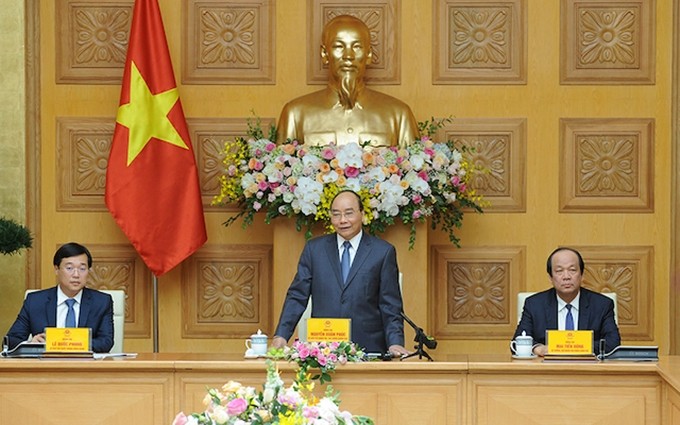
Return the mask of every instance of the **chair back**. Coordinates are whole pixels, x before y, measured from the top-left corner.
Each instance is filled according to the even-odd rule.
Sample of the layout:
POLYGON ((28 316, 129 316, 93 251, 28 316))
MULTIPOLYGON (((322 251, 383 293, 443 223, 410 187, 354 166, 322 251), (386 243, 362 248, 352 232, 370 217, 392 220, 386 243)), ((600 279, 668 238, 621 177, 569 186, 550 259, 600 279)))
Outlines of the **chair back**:
MULTIPOLYGON (((125 291, 121 290, 99 290, 100 292, 108 294, 113 298, 113 312, 114 334, 114 344, 110 352, 113 353, 123 353, 124 335, 125 309, 125 291)), ((25 291, 25 296, 32 292, 36 291, 38 289, 30 289, 25 291)))
MULTIPOLYGON (((517 318, 518 324, 521 319, 525 301, 529 297, 537 292, 519 292, 517 298, 517 318)), ((618 325, 618 313, 617 298, 617 294, 613 292, 604 292, 600 294, 608 297, 613 300, 614 304, 614 318, 617 325, 618 325)))

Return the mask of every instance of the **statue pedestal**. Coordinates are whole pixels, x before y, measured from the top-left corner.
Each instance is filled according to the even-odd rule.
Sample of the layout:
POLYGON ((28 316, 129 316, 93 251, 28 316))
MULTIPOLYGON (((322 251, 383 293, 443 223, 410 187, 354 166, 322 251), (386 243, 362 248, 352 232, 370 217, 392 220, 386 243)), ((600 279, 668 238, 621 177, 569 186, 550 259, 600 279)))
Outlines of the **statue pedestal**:
MULTIPOLYGON (((413 249, 409 251, 409 228, 398 223, 379 237, 393 244, 396 248, 399 270, 403 275, 402 295, 404 304, 404 311, 409 318, 429 334, 428 319, 427 315, 429 302, 428 285, 428 231, 427 224, 418 224, 416 240, 413 249)), ((273 311, 272 336, 279 318, 286 292, 295 275, 299 258, 305 243, 304 231, 298 232, 292 219, 277 219, 272 222, 273 230, 273 311)), ((412 351, 415 334, 410 325, 405 322, 405 347, 412 351)))

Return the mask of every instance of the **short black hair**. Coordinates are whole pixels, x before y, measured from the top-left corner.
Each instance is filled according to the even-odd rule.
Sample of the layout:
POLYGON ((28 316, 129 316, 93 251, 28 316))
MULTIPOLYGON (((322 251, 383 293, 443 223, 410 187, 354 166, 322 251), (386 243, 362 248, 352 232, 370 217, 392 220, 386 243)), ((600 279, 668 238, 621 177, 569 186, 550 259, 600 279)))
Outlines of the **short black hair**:
POLYGON ((92 268, 92 258, 91 254, 88 249, 84 246, 75 242, 69 242, 59 247, 55 253, 53 260, 53 265, 56 267, 60 267, 61 261, 65 258, 86 254, 88 261, 88 268, 92 268))
POLYGON ((552 265, 551 263, 553 255, 560 251, 564 251, 564 250, 572 252, 577 255, 579 264, 580 272, 583 275, 585 267, 584 261, 580 253, 576 250, 572 248, 566 247, 558 247, 550 254, 547 260, 546 270, 548 274, 552 277, 552 265))
POLYGON ((340 195, 344 193, 352 193, 356 198, 358 202, 358 208, 361 213, 363 209, 362 204, 362 200, 360 195, 354 191, 350 189, 343 189, 338 192, 332 199, 330 205, 332 210, 332 206, 336 198, 340 195))

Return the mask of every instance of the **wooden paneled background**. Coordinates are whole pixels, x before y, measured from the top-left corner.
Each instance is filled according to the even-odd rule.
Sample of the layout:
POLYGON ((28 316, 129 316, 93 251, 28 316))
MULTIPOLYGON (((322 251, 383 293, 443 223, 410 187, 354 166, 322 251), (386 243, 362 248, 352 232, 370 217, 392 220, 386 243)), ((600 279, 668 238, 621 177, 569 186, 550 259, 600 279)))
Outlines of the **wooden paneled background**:
MULTIPOLYGON (((435 353, 505 352, 516 323, 516 292, 549 288, 544 259, 558 244, 580 248, 586 260, 585 286, 618 294, 619 322, 624 343, 661 346, 662 353, 675 350, 676 288, 673 277, 675 237, 675 130, 678 76, 672 65, 679 49, 672 44, 679 1, 637 0, 430 0, 279 0, 159 0, 180 93, 196 151, 209 235, 208 244, 179 267, 159 279, 160 351, 242 351, 243 339, 259 328, 271 335, 304 238, 288 228, 294 223, 257 224, 247 229, 221 225, 234 211, 211 205, 221 168, 222 143, 244 132, 253 112, 267 123, 276 120, 285 101, 320 88, 326 77, 317 52, 323 22, 338 14, 351 13, 368 23, 376 62, 368 74, 372 86, 408 102, 419 121, 435 117, 454 117, 438 136, 474 148, 473 161, 488 170, 472 182, 491 204, 483 215, 468 214, 460 231, 462 249, 451 245, 444 233, 419 226, 417 247, 411 253, 400 229, 386 235, 397 247, 403 274, 406 313, 441 342, 435 353)), ((19 203, 36 238, 36 247, 14 261, 26 262, 25 279, 14 270, 2 273, 0 285, 12 294, 3 304, 0 323, 8 327, 14 319, 25 287, 48 287, 54 284, 51 258, 57 245, 74 239, 89 246, 95 257, 91 286, 127 291, 125 348, 130 351, 152 350, 152 278, 104 207, 105 172, 118 103, 133 2, 129 0, 0 0, 0 5, 24 7, 23 24, 11 30, 25 35, 26 49, 14 72, 25 72, 25 139, 4 136, 1 143, 25 153, 26 190, 0 187, 4 202, 19 203)))

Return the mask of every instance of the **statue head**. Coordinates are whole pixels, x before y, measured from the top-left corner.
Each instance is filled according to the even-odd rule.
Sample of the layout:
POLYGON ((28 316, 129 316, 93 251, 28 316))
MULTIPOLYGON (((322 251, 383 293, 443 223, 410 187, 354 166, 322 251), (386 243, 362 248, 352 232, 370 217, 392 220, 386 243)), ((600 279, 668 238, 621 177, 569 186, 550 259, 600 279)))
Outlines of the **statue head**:
POLYGON ((367 65, 372 62, 372 54, 370 44, 370 31, 366 24, 358 18, 348 15, 340 15, 330 20, 325 26, 322 33, 321 55, 323 63, 329 66, 329 85, 338 91, 341 104, 348 109, 353 108, 358 92, 363 86, 363 82, 367 65))

